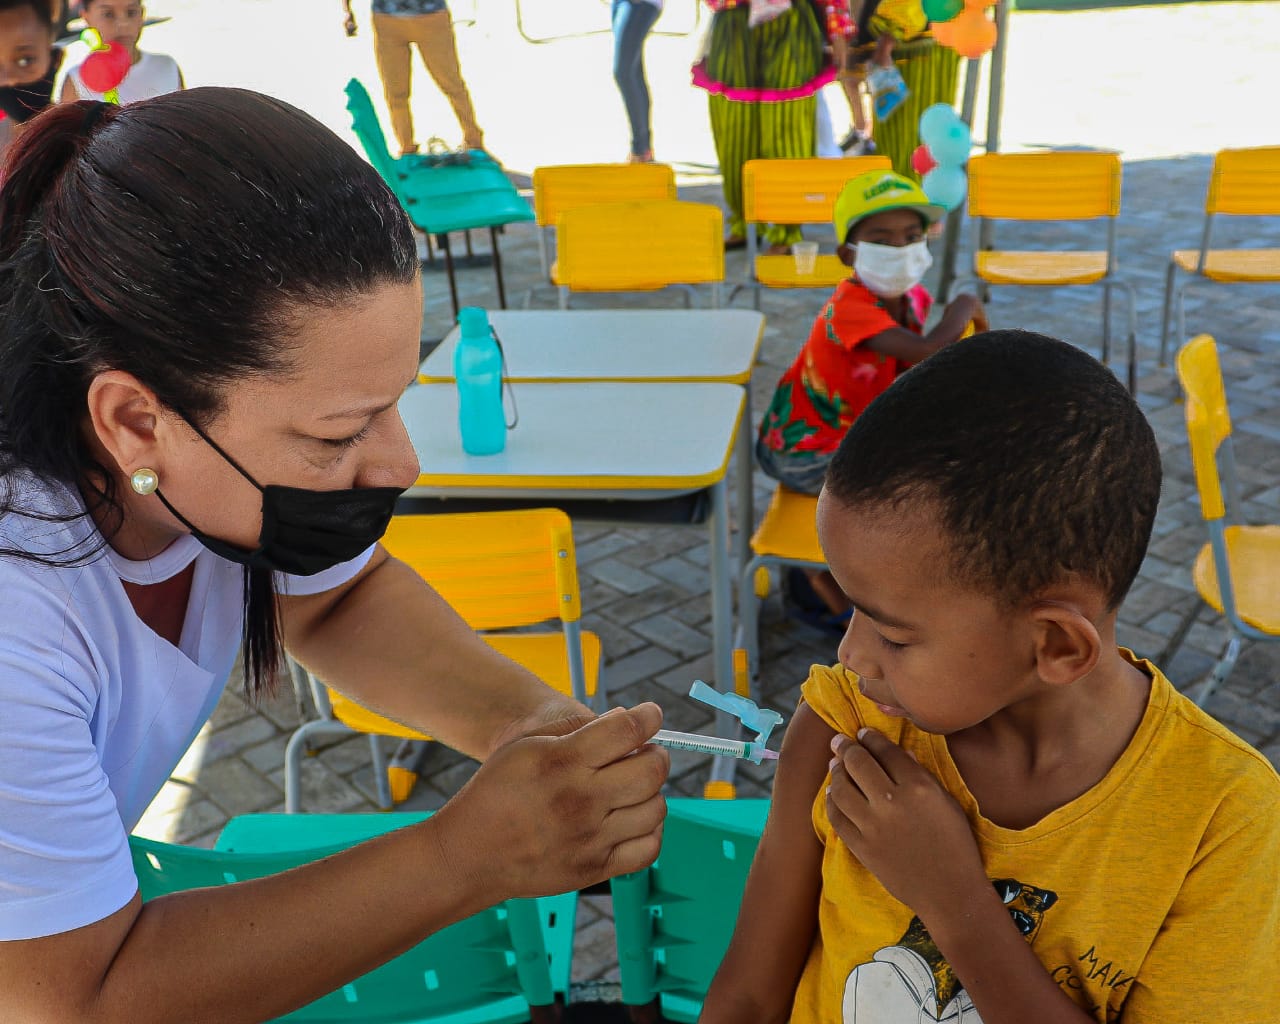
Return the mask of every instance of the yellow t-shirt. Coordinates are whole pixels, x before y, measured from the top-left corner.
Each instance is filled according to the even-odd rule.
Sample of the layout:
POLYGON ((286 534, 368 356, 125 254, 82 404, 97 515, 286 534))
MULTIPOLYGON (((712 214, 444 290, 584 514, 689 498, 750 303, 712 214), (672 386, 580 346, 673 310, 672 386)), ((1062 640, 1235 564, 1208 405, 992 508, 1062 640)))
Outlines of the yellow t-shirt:
MULTIPOLYGON (((967 812, 989 875, 1042 964, 1066 993, 1100 1022, 1135 1024, 1274 1024, 1280 1020, 1280 778, 1266 759, 1182 696, 1151 663, 1132 659, 1154 679, 1146 712, 1130 744, 1108 774, 1087 792, 1025 830, 1005 829, 983 818, 949 754, 945 738, 923 732, 904 719, 886 717, 858 692, 854 673, 815 665, 802 690, 803 698, 830 726, 850 736, 865 725, 885 733, 935 775, 967 812)), ((848 850, 830 827, 821 790, 813 805, 813 823, 824 847, 818 933, 798 986, 791 1019, 794 1024, 901 1024, 935 1020, 981 1024, 979 1015, 917 917, 888 893, 848 850)))

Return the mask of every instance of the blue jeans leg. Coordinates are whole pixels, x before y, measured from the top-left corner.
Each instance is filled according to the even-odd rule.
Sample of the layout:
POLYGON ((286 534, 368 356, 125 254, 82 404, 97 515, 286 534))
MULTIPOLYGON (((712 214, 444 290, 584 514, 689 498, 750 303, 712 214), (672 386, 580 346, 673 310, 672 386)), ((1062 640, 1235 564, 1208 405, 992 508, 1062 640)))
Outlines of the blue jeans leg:
POLYGON ((650 129, 650 97, 643 67, 643 44, 659 15, 659 8, 645 0, 612 0, 612 24, 614 40, 614 77, 622 97, 631 128, 631 149, 633 154, 641 155, 651 150, 650 129))

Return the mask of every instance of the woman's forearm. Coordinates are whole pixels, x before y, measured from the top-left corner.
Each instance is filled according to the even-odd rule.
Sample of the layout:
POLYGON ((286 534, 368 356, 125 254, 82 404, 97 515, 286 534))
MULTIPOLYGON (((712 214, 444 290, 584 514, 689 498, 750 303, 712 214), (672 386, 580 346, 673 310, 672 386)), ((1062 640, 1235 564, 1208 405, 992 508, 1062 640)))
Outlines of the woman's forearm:
POLYGON ((440 830, 429 820, 353 848, 325 860, 267 878, 162 897, 141 906, 136 901, 107 919, 77 931, 26 942, 0 944, 0 965, 6 1019, 41 1024, 70 1021, 101 1024, 183 1021, 254 1022, 272 1019, 313 1000, 399 954, 429 934, 502 899, 504 893, 479 891, 475 872, 453 873, 436 835, 440 830))
POLYGON ((39 939, 0 942, 0 1019, 28 1024, 147 1024, 176 1021, 254 1022, 275 1018, 351 981, 441 928, 506 899, 566 892, 649 865, 658 852, 665 804, 660 791, 670 765, 665 750, 644 744, 662 722, 660 708, 647 704, 599 717, 566 736, 527 738, 500 748, 441 810, 422 823, 401 829, 325 859, 272 877, 163 897, 141 906, 137 900, 96 924, 39 939))
POLYGON ((289 609, 294 602, 306 608, 310 599, 286 599, 285 634, 290 653, 329 685, 378 712, 424 732, 473 757, 484 758, 526 720, 590 715, 587 709, 544 684, 525 669, 494 651, 412 569, 387 557, 362 576, 338 601, 318 615, 290 616, 289 609))

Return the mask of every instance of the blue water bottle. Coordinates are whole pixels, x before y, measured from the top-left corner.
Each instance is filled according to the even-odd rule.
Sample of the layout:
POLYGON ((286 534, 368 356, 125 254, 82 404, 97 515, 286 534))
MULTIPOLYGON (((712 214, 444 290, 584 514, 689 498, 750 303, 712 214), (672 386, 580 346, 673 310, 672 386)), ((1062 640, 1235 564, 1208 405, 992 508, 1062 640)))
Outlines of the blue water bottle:
POLYGON ((460 336, 454 354, 454 371, 459 400, 459 420, 462 443, 465 452, 472 455, 489 455, 503 451, 506 438, 506 423, 502 400, 502 354, 492 332, 486 312, 480 307, 463 307, 459 313, 460 336))

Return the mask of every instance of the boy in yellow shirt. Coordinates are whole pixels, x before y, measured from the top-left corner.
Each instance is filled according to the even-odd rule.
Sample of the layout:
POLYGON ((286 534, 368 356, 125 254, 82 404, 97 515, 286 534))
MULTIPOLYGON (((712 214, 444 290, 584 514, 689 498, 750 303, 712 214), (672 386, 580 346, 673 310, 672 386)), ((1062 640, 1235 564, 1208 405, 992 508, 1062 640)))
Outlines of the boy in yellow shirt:
POLYGON ((1116 613, 1143 560, 1160 494, 1160 459, 1152 431, 1127 390, 1093 358, 1062 342, 1027 332, 997 330, 943 350, 898 380, 857 418, 834 458, 818 506, 818 531, 833 574, 857 608, 833 668, 814 667, 783 745, 768 823, 755 858, 735 935, 705 1003, 701 1024, 965 1022, 969 1024, 1209 1024, 1275 1024, 1280 1008, 1280 778, 1264 758, 1175 691, 1158 669, 1115 645, 1116 613))

